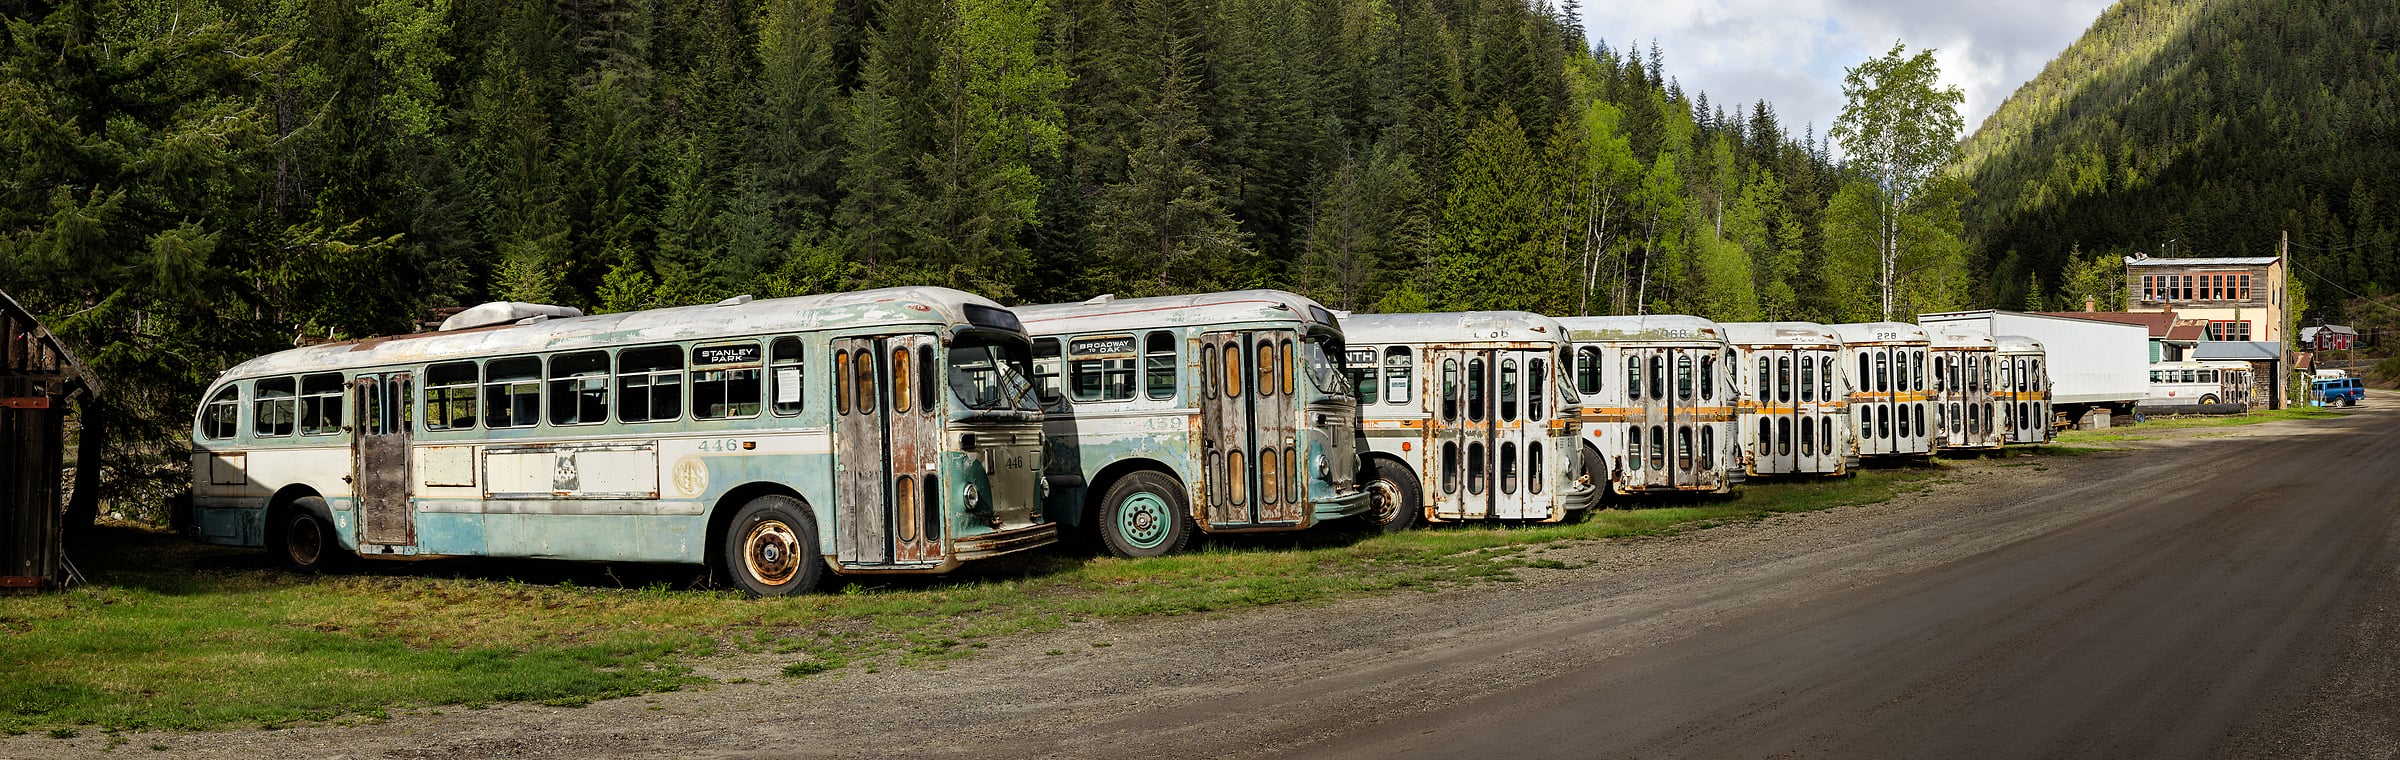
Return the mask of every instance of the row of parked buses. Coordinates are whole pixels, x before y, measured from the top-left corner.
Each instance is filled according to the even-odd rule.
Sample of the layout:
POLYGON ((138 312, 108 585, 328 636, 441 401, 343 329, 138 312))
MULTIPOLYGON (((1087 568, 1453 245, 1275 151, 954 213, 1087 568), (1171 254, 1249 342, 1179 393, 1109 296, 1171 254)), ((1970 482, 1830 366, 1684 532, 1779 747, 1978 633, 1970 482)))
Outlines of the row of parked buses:
POLYGON ((1076 537, 1119 557, 1172 554, 1204 535, 1295 531, 1350 517, 1393 531, 1421 523, 1565 521, 1605 499, 1669 493, 1725 493, 1749 477, 1846 475, 1863 459, 2042 442, 2049 436, 2046 375, 2039 344, 1900 324, 1725 323, 1683 316, 1548 317, 1519 311, 1346 316, 1295 294, 1265 290, 1009 308, 953 289, 891 289, 598 315, 533 304, 486 304, 454 316, 437 331, 296 348, 236 365, 208 389, 193 424, 191 531, 203 542, 266 547, 292 568, 315 571, 346 560, 486 556, 704 564, 754 595, 782 595, 815 588, 825 575, 924 574, 1076 537))

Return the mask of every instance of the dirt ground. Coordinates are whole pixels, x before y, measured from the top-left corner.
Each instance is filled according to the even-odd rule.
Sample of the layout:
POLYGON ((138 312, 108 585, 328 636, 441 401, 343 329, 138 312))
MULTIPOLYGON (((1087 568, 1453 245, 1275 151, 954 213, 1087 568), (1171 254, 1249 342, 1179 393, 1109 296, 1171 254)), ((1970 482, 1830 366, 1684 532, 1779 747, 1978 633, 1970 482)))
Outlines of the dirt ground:
POLYGON ((1951 462, 1943 482, 1888 502, 1770 518, 1662 538, 1551 545, 1539 552, 1572 568, 1521 570, 1523 581, 1301 606, 1081 626, 994 642, 977 656, 938 668, 781 677, 782 656, 729 654, 701 662, 702 673, 727 683, 569 708, 530 706, 409 711, 370 725, 122 735, 119 746, 95 731, 67 741, 32 735, 0 739, 0 757, 152 756, 209 758, 1014 757, 1491 756, 1910 757, 2022 755, 2362 757, 2400 754, 2400 445, 2400 406, 2370 405, 2349 418, 2188 431, 2081 456, 1951 462))

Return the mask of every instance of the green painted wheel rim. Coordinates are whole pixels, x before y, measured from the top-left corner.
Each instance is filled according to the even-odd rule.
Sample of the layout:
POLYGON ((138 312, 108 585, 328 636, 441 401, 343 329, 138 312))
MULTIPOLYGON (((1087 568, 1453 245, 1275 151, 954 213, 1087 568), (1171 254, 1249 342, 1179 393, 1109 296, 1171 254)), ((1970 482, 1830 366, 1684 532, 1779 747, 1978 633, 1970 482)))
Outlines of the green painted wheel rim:
POLYGON ((1171 531, 1172 510, 1164 499, 1154 493, 1140 492, 1130 496, 1119 504, 1116 515, 1117 530, 1121 538, 1132 548, 1146 550, 1158 548, 1166 542, 1171 531))

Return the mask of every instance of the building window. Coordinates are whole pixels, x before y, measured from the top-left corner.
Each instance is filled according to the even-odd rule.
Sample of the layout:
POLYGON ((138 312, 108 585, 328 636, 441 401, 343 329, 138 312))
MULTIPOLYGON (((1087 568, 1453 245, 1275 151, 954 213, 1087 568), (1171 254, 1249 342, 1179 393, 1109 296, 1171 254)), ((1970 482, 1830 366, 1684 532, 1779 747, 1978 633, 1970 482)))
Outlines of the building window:
POLYGON ((2246 321, 2211 321, 2207 326, 2208 339, 2212 341, 2247 341, 2252 340, 2250 323, 2246 321))

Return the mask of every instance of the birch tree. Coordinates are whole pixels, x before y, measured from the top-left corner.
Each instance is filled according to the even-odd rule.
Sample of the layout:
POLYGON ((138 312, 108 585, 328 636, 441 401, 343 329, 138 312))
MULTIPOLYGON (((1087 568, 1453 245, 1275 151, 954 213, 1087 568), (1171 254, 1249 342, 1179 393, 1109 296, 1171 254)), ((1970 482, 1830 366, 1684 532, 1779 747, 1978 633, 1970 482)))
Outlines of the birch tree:
POLYGON ((1892 320, 1899 281, 1908 274, 1899 264, 1906 252, 1903 217, 1954 157, 1963 123, 1958 111, 1964 95, 1956 86, 1941 87, 1939 68, 1930 49, 1905 57, 1905 45, 1899 42, 1884 56, 1847 69, 1844 86, 1847 103, 1829 135, 1841 145, 1852 168, 1867 182, 1874 220, 1882 319, 1892 320))

